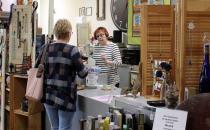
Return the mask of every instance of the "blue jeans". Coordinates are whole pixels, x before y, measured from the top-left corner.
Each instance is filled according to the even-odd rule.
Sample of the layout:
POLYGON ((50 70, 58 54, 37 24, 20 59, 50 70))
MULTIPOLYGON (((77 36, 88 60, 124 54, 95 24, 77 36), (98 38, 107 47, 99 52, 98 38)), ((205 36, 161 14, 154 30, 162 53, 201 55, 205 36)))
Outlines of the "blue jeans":
POLYGON ((46 104, 44 104, 48 117, 49 121, 50 121, 51 129, 52 130, 71 130, 71 126, 72 122, 71 124, 74 114, 74 112, 64 111, 58 109, 53 106, 46 104))

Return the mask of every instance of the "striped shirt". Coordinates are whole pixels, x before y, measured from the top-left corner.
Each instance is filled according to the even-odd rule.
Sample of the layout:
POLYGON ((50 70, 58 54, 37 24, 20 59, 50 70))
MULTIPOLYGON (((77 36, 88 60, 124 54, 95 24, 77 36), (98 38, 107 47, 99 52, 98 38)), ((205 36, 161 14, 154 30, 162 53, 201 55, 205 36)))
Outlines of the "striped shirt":
MULTIPOLYGON (((59 109, 61 110, 68 111, 75 111, 76 109, 76 98, 77 90, 75 80, 76 75, 77 73, 79 77, 84 78, 87 74, 87 70, 83 64, 81 58, 80 54, 77 48, 77 47, 64 43, 51 43, 53 44, 49 44, 45 61, 44 85, 44 102, 47 104, 54 106, 59 109)), ((37 61, 37 65, 40 62, 41 56, 39 56, 37 61)))
POLYGON ((95 59, 96 63, 96 65, 100 67, 101 69, 101 73, 107 73, 108 75, 108 79, 107 83, 116 85, 115 84, 119 83, 120 79, 118 73, 117 74, 117 69, 120 64, 122 64, 122 61, 119 49, 117 45, 111 42, 110 41, 107 45, 103 45, 103 46, 99 44, 94 46, 93 55, 93 59, 95 59), (107 59, 108 60, 112 62, 112 64, 111 65, 107 65, 101 58, 101 54, 102 54, 106 55, 107 59))

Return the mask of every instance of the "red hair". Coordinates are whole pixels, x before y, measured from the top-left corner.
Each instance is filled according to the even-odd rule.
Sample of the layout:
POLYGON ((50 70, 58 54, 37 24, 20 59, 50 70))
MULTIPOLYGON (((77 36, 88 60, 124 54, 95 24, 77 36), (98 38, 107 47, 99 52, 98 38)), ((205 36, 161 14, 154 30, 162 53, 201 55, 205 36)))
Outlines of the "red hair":
POLYGON ((106 37, 110 36, 109 35, 109 34, 106 28, 104 27, 99 27, 95 30, 94 35, 94 39, 98 39, 97 38, 96 34, 100 31, 103 31, 104 32, 106 37))

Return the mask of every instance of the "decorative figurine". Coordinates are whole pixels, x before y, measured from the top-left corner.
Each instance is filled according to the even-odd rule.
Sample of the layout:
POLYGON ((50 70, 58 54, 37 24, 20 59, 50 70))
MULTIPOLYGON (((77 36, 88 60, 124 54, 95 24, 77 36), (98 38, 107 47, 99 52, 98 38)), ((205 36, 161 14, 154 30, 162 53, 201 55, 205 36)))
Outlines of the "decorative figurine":
POLYGON ((166 102, 166 106, 169 108, 175 108, 177 105, 179 95, 177 90, 176 87, 175 82, 174 84, 169 86, 167 91, 166 92, 166 96, 165 100, 166 102))

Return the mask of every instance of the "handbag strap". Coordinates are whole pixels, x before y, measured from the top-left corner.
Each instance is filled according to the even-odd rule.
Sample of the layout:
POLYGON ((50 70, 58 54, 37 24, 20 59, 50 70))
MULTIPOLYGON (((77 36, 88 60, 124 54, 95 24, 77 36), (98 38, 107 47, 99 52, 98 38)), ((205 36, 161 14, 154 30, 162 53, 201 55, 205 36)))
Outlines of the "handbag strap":
POLYGON ((46 53, 49 46, 49 43, 47 43, 44 48, 40 62, 40 64, 44 64, 45 59, 46 57, 46 53))

